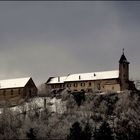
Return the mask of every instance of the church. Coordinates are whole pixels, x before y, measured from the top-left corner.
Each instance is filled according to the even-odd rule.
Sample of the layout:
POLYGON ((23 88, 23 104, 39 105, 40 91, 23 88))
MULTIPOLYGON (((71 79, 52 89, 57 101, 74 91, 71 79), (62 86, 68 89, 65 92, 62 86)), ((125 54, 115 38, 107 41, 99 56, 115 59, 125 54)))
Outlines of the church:
POLYGON ((46 87, 50 89, 52 91, 57 93, 57 92, 62 90, 65 89, 72 92, 77 91, 83 91, 88 92, 95 91, 106 92, 111 91, 117 92, 126 90, 130 90, 131 87, 134 86, 132 81, 129 80, 129 63, 124 54, 124 49, 123 52, 119 61, 119 69, 117 70, 105 71, 99 72, 81 73, 74 74, 70 74, 66 76, 62 76, 52 77, 49 78, 46 83, 46 87))

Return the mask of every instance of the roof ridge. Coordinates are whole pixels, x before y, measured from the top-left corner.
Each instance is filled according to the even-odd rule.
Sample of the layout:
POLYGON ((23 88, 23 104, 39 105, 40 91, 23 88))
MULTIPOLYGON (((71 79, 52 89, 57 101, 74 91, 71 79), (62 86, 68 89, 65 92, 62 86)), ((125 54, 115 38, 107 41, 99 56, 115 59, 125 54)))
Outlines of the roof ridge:
POLYGON ((30 77, 24 77, 22 78, 13 78, 0 80, 0 81, 9 80, 19 79, 23 79, 32 78, 30 77))

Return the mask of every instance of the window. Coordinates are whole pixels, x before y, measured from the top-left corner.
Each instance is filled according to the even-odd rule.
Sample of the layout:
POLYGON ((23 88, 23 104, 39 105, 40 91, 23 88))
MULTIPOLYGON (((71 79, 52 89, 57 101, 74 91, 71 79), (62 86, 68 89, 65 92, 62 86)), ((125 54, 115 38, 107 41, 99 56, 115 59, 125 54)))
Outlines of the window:
POLYGON ((89 86, 91 86, 91 82, 89 82, 89 86))
POLYGON ((20 94, 20 88, 18 91, 18 94, 20 94))
POLYGON ((6 92, 4 89, 3 92, 4 97, 6 92))
POLYGON ((74 83, 74 87, 77 87, 77 83, 74 83))
POLYGON ((71 84, 66 84, 66 87, 71 87, 71 84))
POLYGON ((82 88, 84 85, 85 87, 85 83, 81 83, 82 88))
POLYGON ((11 95, 13 95, 13 90, 11 88, 11 95))

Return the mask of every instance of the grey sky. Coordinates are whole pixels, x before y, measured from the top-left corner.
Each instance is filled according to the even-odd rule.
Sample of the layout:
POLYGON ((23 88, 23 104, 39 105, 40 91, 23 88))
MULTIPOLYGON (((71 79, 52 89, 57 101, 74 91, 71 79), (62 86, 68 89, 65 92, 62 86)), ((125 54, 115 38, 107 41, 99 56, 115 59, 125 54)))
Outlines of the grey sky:
POLYGON ((140 71, 140 31, 140 2, 101 2, 97 1, 93 2, 51 2, 0 2, 0 74, 0 79, 23 77, 31 76, 36 84, 45 83, 49 76, 66 75, 70 73, 75 73, 110 70, 118 69, 118 62, 122 52, 122 48, 125 48, 125 53, 127 58, 130 63, 130 78, 136 79, 140 79, 139 71, 140 71))

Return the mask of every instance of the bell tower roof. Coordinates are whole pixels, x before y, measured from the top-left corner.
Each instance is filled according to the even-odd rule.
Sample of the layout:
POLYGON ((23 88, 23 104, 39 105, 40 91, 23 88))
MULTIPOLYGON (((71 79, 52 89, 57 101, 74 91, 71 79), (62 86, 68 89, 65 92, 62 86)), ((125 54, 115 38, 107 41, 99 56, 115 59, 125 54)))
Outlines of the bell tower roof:
POLYGON ((129 64, 129 63, 126 58, 124 54, 124 48, 123 51, 121 58, 120 57, 119 63, 125 63, 129 64))

